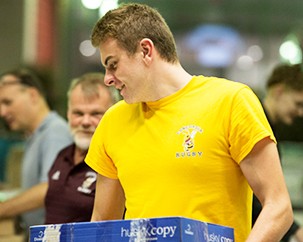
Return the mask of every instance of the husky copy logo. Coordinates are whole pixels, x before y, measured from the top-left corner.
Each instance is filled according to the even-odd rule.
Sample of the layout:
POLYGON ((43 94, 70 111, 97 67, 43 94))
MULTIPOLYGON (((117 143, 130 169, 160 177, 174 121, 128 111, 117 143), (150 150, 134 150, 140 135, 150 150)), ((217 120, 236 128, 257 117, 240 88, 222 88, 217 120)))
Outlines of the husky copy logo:
POLYGON ((157 237, 161 237, 164 238, 169 237, 171 238, 175 236, 175 231, 176 233, 177 226, 159 226, 157 227, 152 225, 150 221, 147 219, 139 219, 130 222, 130 229, 125 228, 121 226, 121 237, 128 237, 130 238, 129 242, 139 242, 153 240, 157 240, 157 237))
POLYGON ((212 242, 233 242, 235 241, 231 238, 230 238, 220 235, 213 233, 210 234, 205 237, 207 237, 207 241, 212 242))

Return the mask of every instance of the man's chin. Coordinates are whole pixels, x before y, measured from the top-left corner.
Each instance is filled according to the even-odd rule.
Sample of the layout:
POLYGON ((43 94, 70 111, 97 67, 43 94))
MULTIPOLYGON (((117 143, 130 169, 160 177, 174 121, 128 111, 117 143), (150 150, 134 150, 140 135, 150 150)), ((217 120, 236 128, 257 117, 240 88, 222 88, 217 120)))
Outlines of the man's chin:
POLYGON ((88 139, 88 137, 80 136, 74 136, 74 142, 78 148, 79 148, 83 150, 88 150, 90 143, 91 139, 91 135, 88 139))
POLYGON ((283 120, 284 124, 289 125, 289 126, 293 124, 294 122, 294 120, 290 118, 289 119, 285 119, 283 120))
POLYGON ((80 139, 78 140, 85 139, 91 139, 91 138, 93 134, 93 133, 78 131, 76 132, 72 132, 72 134, 75 139, 80 139))
POLYGON ((10 124, 6 124, 6 128, 11 131, 21 131, 19 130, 21 129, 16 126, 10 124))

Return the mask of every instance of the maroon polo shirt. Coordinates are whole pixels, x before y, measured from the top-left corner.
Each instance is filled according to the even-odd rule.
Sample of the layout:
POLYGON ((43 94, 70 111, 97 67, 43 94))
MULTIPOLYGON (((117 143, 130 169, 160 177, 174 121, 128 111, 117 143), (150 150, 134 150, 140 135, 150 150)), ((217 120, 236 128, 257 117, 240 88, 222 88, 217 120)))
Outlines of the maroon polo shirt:
POLYGON ((54 163, 49 172, 48 177, 49 188, 48 189, 45 200, 46 217, 45 224, 53 224, 75 222, 83 222, 90 221, 94 203, 95 189, 97 175, 84 161, 74 166, 73 159, 75 145, 71 145, 60 151, 54 163))

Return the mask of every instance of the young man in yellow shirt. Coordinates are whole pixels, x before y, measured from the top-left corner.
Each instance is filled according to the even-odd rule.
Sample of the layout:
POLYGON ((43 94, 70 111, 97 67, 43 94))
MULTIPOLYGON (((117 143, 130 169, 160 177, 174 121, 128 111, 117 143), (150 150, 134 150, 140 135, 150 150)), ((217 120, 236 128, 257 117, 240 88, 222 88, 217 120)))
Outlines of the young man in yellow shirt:
POLYGON ((242 84, 214 77, 194 76, 184 70, 178 59, 173 36, 162 16, 154 9, 146 5, 138 4, 126 4, 115 10, 110 11, 97 22, 92 33, 92 44, 100 49, 101 61, 105 68, 105 83, 118 89, 125 100, 113 106, 105 115, 97 128, 85 160, 98 174, 94 207, 92 221, 121 219, 126 206, 125 219, 171 216, 183 216, 235 228, 235 241, 278 241, 288 229, 293 220, 290 200, 284 180, 274 137, 259 101, 250 89, 242 84), (262 202, 263 209, 255 225, 251 231, 252 189, 262 202))

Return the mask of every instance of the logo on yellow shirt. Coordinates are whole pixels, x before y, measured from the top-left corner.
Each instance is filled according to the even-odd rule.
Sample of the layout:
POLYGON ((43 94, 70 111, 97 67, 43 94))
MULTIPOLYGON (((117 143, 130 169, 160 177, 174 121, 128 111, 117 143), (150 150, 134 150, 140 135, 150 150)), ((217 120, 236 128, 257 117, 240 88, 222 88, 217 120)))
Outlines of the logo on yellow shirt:
POLYGON ((183 142, 184 151, 187 152, 189 152, 194 148, 195 144, 194 139, 197 133, 197 132, 202 133, 202 129, 200 127, 193 125, 189 125, 181 128, 181 129, 176 133, 180 135, 181 133, 184 137, 183 142))
POLYGON ((179 152, 175 155, 178 157, 190 156, 194 156, 198 155, 201 156, 202 154, 202 152, 194 152, 193 150, 195 146, 195 137, 197 134, 198 133, 202 133, 203 131, 199 126, 193 125, 186 125, 188 126, 184 126, 176 133, 179 135, 183 135, 183 142, 182 144, 184 152, 179 152))
POLYGON ((176 133, 179 135, 183 135, 183 140, 182 144, 183 148, 183 151, 179 152, 176 152, 176 158, 195 157, 199 156, 198 157, 202 156, 202 151, 198 151, 194 150, 195 146, 195 138, 198 133, 202 133, 203 131, 199 126, 195 125, 186 125, 188 126, 184 126, 176 133))

